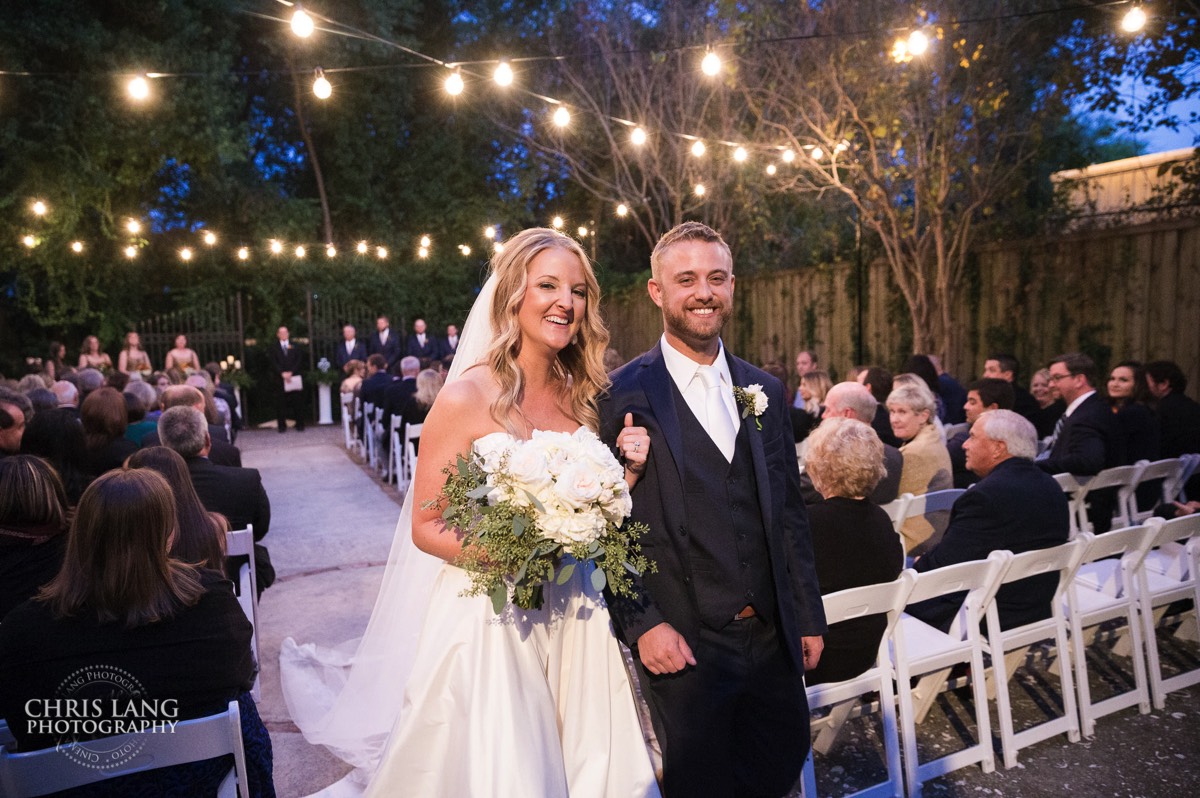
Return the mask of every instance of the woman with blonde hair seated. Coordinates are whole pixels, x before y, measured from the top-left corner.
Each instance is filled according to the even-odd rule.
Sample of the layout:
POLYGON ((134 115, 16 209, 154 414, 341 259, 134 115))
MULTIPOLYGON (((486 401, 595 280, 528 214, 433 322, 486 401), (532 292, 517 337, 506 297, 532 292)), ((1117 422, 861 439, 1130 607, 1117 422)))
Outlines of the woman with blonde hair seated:
MULTIPOLYGON (((902 443, 900 449, 903 459, 899 492, 917 495, 953 487, 952 467, 948 451, 938 428, 936 400, 929 388, 920 381, 903 382, 890 393, 886 402, 893 432, 902 443)), ((918 555, 936 543, 948 522, 947 513, 943 511, 936 514, 911 517, 904 522, 901 529, 906 551, 912 555, 918 555)))
MULTIPOLYGON (((898 576, 904 565, 904 549, 887 514, 867 498, 885 475, 883 443, 871 427, 855 419, 837 417, 826 419, 809 437, 805 463, 806 471, 824 500, 807 507, 816 569, 822 595, 864 585, 890 582, 898 576)), ((832 624, 824 637, 825 647, 818 667, 805 673, 806 685, 849 680, 873 665, 886 624, 884 616, 870 616, 832 624)))

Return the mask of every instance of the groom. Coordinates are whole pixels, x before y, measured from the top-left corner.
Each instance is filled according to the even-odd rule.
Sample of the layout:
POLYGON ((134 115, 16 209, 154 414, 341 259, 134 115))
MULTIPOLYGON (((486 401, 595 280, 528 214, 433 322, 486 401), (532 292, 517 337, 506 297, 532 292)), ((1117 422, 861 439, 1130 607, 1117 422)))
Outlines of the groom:
POLYGON ((698 795, 776 798, 789 792, 798 778, 809 748, 809 717, 802 676, 820 657, 825 624, 784 391, 780 381, 725 351, 719 333, 732 312, 734 280, 730 250, 718 233, 703 224, 688 221, 665 234, 654 249, 649 294, 662 313, 666 330, 658 345, 613 373, 611 392, 601 405, 603 439, 613 444, 628 411, 649 431, 651 443, 647 469, 634 490, 632 520, 649 525, 642 547, 658 568, 635 582, 638 598, 607 596, 615 627, 640 663, 642 684, 663 753, 664 794, 669 798, 698 795), (744 403, 733 389, 761 384, 767 406, 743 418, 744 403))

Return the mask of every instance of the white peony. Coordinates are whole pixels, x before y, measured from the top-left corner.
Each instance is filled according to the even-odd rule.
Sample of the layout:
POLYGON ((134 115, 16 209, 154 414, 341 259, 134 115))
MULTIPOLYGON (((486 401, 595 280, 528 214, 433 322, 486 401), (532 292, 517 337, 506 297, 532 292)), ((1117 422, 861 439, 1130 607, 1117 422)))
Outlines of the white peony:
POLYGON ((568 466, 558 477, 555 483, 555 492, 565 505, 573 509, 584 509, 599 499, 604 488, 599 473, 590 463, 579 461, 568 466))
POLYGON ((549 514, 541 519, 540 526, 545 537, 557 543, 569 546, 582 543, 590 543, 602 536, 607 526, 605 518, 593 510, 589 511, 549 514))

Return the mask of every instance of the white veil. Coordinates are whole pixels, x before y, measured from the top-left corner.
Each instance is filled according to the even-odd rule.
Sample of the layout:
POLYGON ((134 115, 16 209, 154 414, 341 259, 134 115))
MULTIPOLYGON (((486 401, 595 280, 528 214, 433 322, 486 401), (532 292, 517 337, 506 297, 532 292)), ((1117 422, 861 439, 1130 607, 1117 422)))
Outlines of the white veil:
MULTIPOLYGON (((349 795, 354 782, 361 788, 377 764, 400 711, 435 579, 445 561, 420 551, 412 542, 413 490, 409 490, 403 503, 380 590, 363 637, 327 651, 310 644, 297 645, 291 637, 284 639, 280 654, 281 687, 292 718, 310 743, 324 746, 359 770, 346 779, 349 795)), ((480 361, 494 337, 489 318, 497 281, 493 273, 486 281, 467 318, 446 383, 456 380, 464 371, 480 361)))

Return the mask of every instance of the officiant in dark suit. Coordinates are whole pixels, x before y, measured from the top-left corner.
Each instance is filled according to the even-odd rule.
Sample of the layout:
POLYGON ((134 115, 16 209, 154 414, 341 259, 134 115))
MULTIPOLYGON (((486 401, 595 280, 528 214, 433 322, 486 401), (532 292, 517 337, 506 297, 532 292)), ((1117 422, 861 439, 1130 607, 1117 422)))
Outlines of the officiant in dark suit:
POLYGON ((298 389, 288 390, 291 381, 298 376, 303 383, 302 374, 304 359, 301 348, 291 342, 287 326, 279 326, 277 333, 277 343, 268 347, 268 354, 275 377, 275 383, 278 429, 281 434, 287 431, 287 419, 289 415, 294 419, 296 430, 302 432, 305 428, 305 385, 298 389))
POLYGON ((725 352, 719 333, 733 310, 733 279, 730 249, 713 229, 690 221, 663 235, 651 258, 650 297, 662 310, 666 332, 657 346, 614 372, 611 390, 600 406, 603 438, 613 445, 628 413, 652 437, 646 471, 633 492, 632 520, 649 525, 641 545, 658 570, 634 580, 637 598, 607 596, 618 635, 633 649, 663 756, 664 794, 670 798, 686 796, 783 796, 794 786, 809 748, 809 719, 802 673, 819 661, 825 624, 783 385, 776 378, 725 352))

